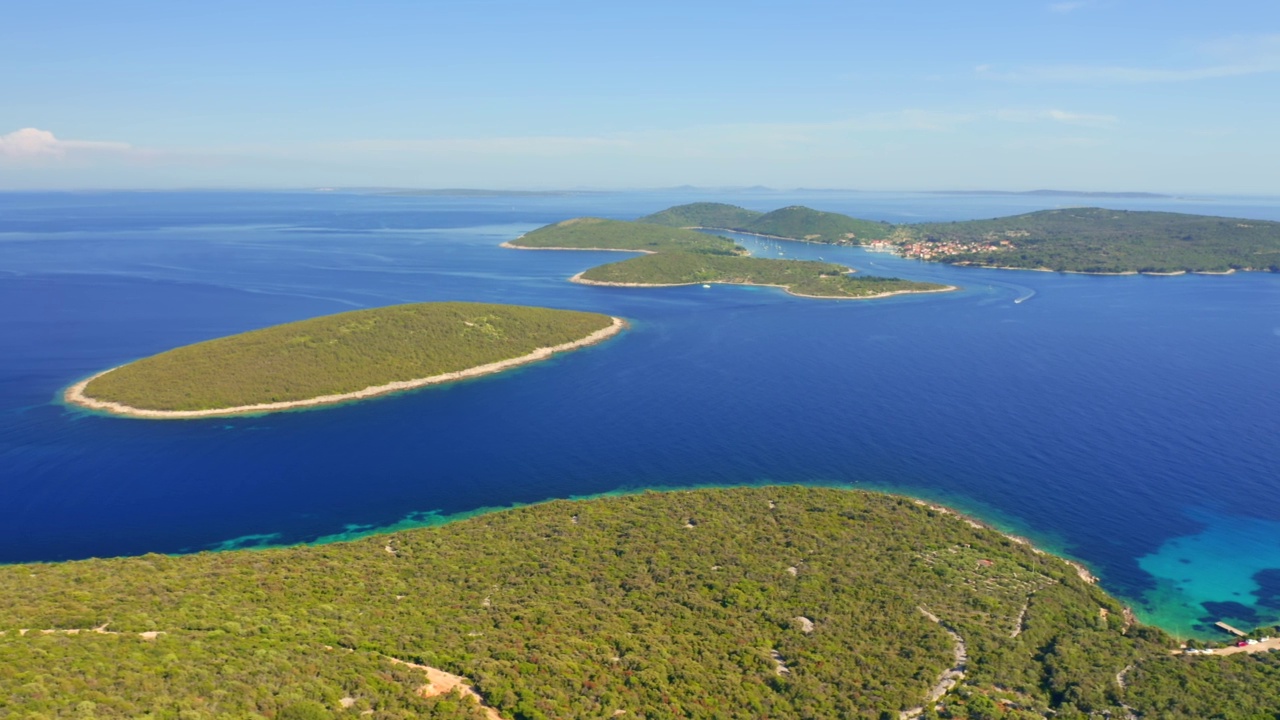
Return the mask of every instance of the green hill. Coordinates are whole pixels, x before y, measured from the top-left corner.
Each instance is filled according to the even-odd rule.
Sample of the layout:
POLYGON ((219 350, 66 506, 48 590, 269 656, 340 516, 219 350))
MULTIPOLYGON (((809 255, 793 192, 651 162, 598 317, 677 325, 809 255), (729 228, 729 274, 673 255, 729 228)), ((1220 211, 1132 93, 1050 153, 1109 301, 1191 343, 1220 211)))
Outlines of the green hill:
POLYGON ((728 204, 708 202, 698 202, 673 207, 639 218, 637 222, 684 228, 707 228, 728 229, 745 227, 749 223, 760 217, 763 213, 728 204))
POLYGON ((903 243, 912 245, 907 254, 950 263, 1090 272, 1156 272, 1252 270, 1280 271, 1280 223, 1274 222, 1162 212, 1129 211, 1092 208, 1040 211, 1016 216, 986 220, 901 226, 903 243))
POLYGON ((960 665, 965 677, 941 702, 945 718, 1106 717, 1272 717, 1280 708, 1280 662, 1264 656, 1172 657, 1169 637, 1126 620, 1124 609, 1065 562, 911 499, 861 492, 790 486, 656 493, 582 501, 557 501, 426 528, 321 546, 0 567, 0 716, 19 718, 141 718, 189 720, 208 718, 479 718, 475 706, 457 695, 421 697, 427 676, 410 662, 466 677, 487 704, 508 720, 556 718, 884 718, 921 705, 944 673, 960 665))
POLYGON ((792 294, 809 297, 840 298, 859 298, 946 290, 946 286, 884 277, 849 275, 849 268, 832 263, 672 252, 663 252, 591 268, 580 275, 581 279, 588 282, 612 284, 667 285, 715 283, 782 286, 792 294))
POLYGON ((425 378, 528 355, 537 349, 571 343, 611 326, 612 318, 600 314, 542 308, 475 303, 447 302, 401 305, 343 313, 284 324, 178 348, 128 364, 90 380, 84 390, 86 397, 141 409, 179 411, 223 409, 263 403, 288 402, 357 391, 387 383, 425 378))
POLYGON ((888 238, 894 226, 887 224, 853 218, 843 214, 820 211, 801 206, 790 206, 764 214, 739 229, 750 232, 792 239, 834 244, 860 244, 866 241, 888 238))
POLYGON ((510 246, 521 248, 630 250, 648 252, 673 250, 722 254, 740 254, 745 252, 733 242, 721 237, 686 229, 639 223, 586 217, 567 220, 539 228, 507 243, 510 246))

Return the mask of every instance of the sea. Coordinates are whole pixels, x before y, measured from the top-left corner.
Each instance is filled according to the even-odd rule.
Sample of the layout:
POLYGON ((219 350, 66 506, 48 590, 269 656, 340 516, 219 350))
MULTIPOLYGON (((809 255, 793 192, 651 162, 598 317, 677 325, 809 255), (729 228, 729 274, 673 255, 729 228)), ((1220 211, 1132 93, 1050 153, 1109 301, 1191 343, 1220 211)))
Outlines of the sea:
POLYGON ((1280 199, 1263 197, 1104 197, 685 189, 659 191, 397 195, 377 191, 0 193, 0 563, 232 549, 333 541, 552 499, 695 487, 802 483, 889 491, 943 503, 1086 565, 1144 620, 1183 636, 1209 636, 1214 620, 1249 627, 1280 622, 1280 274, 1106 276, 949 267, 856 249, 735 236, 757 255, 842 262, 863 272, 957 285, 957 292, 862 301, 803 300, 776 289, 725 286, 648 289, 581 286, 567 281, 575 273, 624 256, 592 251, 515 251, 499 244, 548 223, 579 216, 631 219, 684 202, 713 199, 764 211, 795 204, 889 222, 964 220, 1083 205, 1280 220, 1280 199), (594 311, 627 318, 630 330, 606 343, 506 373, 339 406, 258 416, 178 421, 128 420, 66 406, 64 388, 101 370, 185 344, 314 316, 399 303, 443 300, 513 303, 594 311))

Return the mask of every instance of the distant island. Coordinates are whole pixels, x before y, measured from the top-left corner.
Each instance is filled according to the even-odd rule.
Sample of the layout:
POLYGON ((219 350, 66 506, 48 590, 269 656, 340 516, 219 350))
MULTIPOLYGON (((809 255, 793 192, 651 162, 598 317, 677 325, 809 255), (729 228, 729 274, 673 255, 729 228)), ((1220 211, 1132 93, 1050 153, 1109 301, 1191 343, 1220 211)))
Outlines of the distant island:
MULTIPOLYGON (((1104 274, 1179 274, 1188 272, 1223 274, 1238 271, 1280 272, 1280 222, 1174 213, 1083 208, 1047 210, 989 220, 891 225, 795 206, 763 214, 728 204, 699 202, 674 207, 640 218, 640 222, 677 227, 693 227, 759 234, 785 239, 841 245, 867 245, 896 252, 906 257, 962 265, 1104 274)), ((1054 191, 1034 191, 1030 194, 1047 194, 1054 191)))
POLYGON ((497 372, 601 341, 619 332, 626 324, 620 319, 594 313, 520 306, 458 302, 443 302, 400 305, 348 312, 284 324, 178 348, 100 373, 67 389, 65 399, 74 405, 132 417, 175 419, 278 411, 344 402, 497 372))
POLYGON ((538 229, 502 245, 509 248, 566 250, 573 249, 610 250, 641 252, 647 255, 592 268, 571 278, 582 284, 631 287, 655 287, 720 283, 779 287, 796 296, 829 299, 869 299, 903 294, 941 292, 956 289, 951 286, 881 277, 851 276, 852 269, 832 263, 748 257, 745 249, 725 238, 688 229, 644 222, 630 222, 592 218, 575 218, 538 229))
POLYGON ((975 191, 963 190, 951 190, 931 191, 927 194, 953 195, 1014 196, 1075 197, 1127 199, 1166 199, 1174 196, 1156 193, 1142 192, 1077 191, 1073 190, 1040 189, 1036 190, 1020 191, 980 190, 975 191))
POLYGON ((1142 625, 1081 568, 940 506, 908 498, 840 489, 787 486, 648 493, 581 501, 558 500, 430 527, 318 546, 0 566, 0 716, 19 718, 276 718, 280 720, 389 720, 416 717, 444 720, 549 720, 553 718, 910 718, 1028 719, 1273 717, 1280 704, 1280 655, 1237 648, 1189 655, 1161 630, 1142 625))

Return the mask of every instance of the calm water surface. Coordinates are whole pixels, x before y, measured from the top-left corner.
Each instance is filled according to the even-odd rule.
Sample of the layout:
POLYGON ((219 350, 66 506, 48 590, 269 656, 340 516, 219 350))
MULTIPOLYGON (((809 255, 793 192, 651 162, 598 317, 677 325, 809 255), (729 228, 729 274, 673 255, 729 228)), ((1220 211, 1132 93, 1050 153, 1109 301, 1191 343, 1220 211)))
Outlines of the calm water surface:
MULTIPOLYGON (((519 503, 653 487, 761 483, 827 483, 895 490, 949 503, 1087 563, 1146 619, 1183 633, 1220 618, 1246 625, 1280 620, 1280 379, 1280 275, 1108 277, 947 268, 862 251, 740 238, 760 255, 838 260, 864 271, 962 285, 962 292, 864 302, 813 301, 758 288, 616 289, 572 285, 565 279, 617 253, 504 251, 498 244, 548 222, 584 214, 629 219, 676 203, 715 198, 763 210, 796 203, 893 222, 991 217, 1081 202, 1069 198, 818 193, 632 193, 497 197, 397 197, 336 193, 176 193, 0 194, 0 563, 304 542, 519 503), (615 341, 507 374, 329 409, 246 418, 159 422, 106 417, 69 409, 57 400, 63 387, 98 370, 186 343, 322 314, 395 303, 446 299, 519 303, 605 312, 630 318, 633 329, 615 341)), ((1178 200, 1087 200, 1092 204, 1280 220, 1280 201, 1263 198, 1202 198, 1178 200)))

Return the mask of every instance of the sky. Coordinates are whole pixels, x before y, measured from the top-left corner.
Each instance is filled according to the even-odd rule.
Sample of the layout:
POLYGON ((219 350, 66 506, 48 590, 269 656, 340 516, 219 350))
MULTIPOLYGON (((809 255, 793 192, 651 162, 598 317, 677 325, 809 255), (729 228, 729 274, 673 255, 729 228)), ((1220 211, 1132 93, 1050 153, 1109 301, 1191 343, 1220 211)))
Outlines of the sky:
POLYGON ((0 8, 0 189, 391 187, 537 189, 627 189, 684 185, 883 190, 1053 189, 1280 195, 1280 3, 1275 0, 955 0, 735 2, 496 0, 175 2, 27 0, 0 8))

